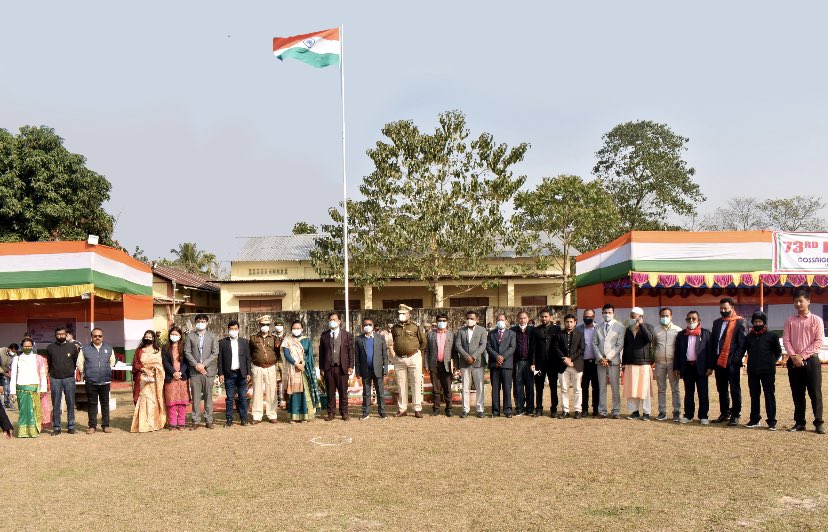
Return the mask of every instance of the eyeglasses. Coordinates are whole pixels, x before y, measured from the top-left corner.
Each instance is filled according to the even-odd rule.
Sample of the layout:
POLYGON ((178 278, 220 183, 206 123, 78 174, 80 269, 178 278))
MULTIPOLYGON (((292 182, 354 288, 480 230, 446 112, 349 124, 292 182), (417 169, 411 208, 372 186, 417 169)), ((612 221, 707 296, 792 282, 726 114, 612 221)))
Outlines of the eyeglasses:
POLYGON ((92 338, 101 338, 104 336, 102 335, 92 335, 92 338))

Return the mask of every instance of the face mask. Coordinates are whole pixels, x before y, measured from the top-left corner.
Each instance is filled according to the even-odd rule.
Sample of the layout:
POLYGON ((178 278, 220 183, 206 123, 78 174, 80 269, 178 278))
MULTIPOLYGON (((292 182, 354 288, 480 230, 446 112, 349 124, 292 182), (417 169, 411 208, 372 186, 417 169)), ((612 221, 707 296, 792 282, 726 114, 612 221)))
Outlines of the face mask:
POLYGON ((169 338, 170 341, 174 343, 179 341, 181 337, 178 335, 170 335, 169 338))
POLYGON ((466 321, 466 325, 469 327, 474 327, 476 324, 476 320, 471 319, 467 319, 466 321))
POLYGON ((32 348, 23 348, 22 350, 24 354, 30 354, 32 352, 32 348))
POLYGON ((522 331, 525 330, 528 324, 519 324, 519 326, 522 331))
POLYGON ((724 318, 726 318, 730 316, 732 311, 728 310, 728 311, 721 310, 720 313, 720 315, 724 318))
POLYGON ((302 334, 302 329, 292 329, 292 334, 296 337, 300 337, 302 334))
POLYGON ((502 320, 499 320, 496 325, 498 329, 502 330, 506 328, 506 322, 502 320))
POLYGON ((144 345, 148 345, 152 344, 153 340, 151 339, 147 339, 145 337, 142 341, 143 346, 144 345))
POLYGON ((280 325, 276 325, 275 327, 275 331, 280 334, 284 331, 284 326, 280 325))
POLYGON ((637 322, 637 319, 630 318, 626 323, 627 328, 631 328, 635 326, 637 322))
POLYGON ((667 317, 661 317, 660 319, 660 323, 665 326, 669 325, 671 322, 671 318, 667 317))
POLYGON ((266 334, 270 331, 270 327, 266 325, 260 327, 260 331, 265 334, 266 334))
POLYGON ((237 330, 231 329, 233 330, 229 330, 229 334, 230 338, 236 339, 239 335, 239 331, 237 330))
POLYGON ((594 320, 594 318, 590 317, 586 317, 582 319, 585 325, 589 325, 593 324, 594 320))
POLYGON ((753 325, 753 329, 757 332, 759 332, 766 326, 764 325, 753 325))
POLYGON ((608 323, 612 321, 613 319, 613 315, 611 314, 604 313, 603 316, 604 321, 608 323))
POLYGON ((371 333, 373 330, 373 326, 371 325, 367 325, 363 327, 364 332, 367 333, 371 333))
POLYGON ((691 330, 692 330, 698 327, 699 323, 700 322, 694 321, 690 321, 692 322, 688 322, 688 325, 691 330))
POLYGON ((398 321, 402 322, 406 322, 408 319, 408 315, 406 314, 399 314, 398 317, 398 321))
POLYGON ((328 322, 328 325, 330 329, 335 329, 339 327, 339 323, 335 321, 332 320, 328 322))
POLYGON ((206 330, 207 326, 207 324, 203 322, 199 322, 197 323, 196 324, 196 329, 200 331, 202 331, 206 330))
POLYGON ((56 341, 59 344, 61 344, 65 342, 66 340, 66 338, 57 338, 56 341))
POLYGON ((440 322, 437 322, 437 328, 442 330, 447 328, 447 322, 442 321, 438 321, 440 322))

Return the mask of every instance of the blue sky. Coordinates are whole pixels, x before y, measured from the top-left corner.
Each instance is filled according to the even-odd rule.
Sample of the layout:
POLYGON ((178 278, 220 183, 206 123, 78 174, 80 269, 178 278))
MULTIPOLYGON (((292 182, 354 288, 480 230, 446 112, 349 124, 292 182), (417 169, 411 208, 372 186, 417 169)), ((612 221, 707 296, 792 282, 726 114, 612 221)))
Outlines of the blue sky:
POLYGON ((826 4, 818 2, 432 2, 318 2, 299 2, 146 2, 128 5, 116 2, 6 2, 0 24, 0 127, 15 131, 23 124, 54 126, 71 150, 86 155, 91 168, 107 176, 114 186, 108 208, 118 218, 116 237, 130 250, 139 244, 151 258, 163 257, 180 242, 191 241, 229 261, 242 242, 236 237, 288 233, 295 221, 324 222, 327 209, 342 198, 339 70, 332 68, 317 70, 297 62, 280 63, 271 53, 271 38, 345 25, 349 192, 356 194, 360 179, 372 170, 364 151, 380 138, 380 129, 386 122, 410 118, 426 130, 434 127, 438 112, 457 108, 466 113, 472 132, 489 131, 502 143, 530 142, 532 147, 518 170, 534 185, 542 176, 571 173, 589 177, 602 134, 621 122, 643 118, 663 122, 690 140, 687 158, 709 200, 702 208, 707 211, 735 196, 828 195, 828 96, 826 4))

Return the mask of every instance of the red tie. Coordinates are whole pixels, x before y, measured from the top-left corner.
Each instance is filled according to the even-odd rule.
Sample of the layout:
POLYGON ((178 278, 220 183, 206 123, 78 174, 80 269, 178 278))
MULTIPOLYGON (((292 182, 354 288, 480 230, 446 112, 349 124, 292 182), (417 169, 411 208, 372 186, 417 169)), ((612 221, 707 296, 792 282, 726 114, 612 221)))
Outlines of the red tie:
POLYGON ((502 341, 503 331, 504 330, 500 330, 499 333, 499 342, 502 341))

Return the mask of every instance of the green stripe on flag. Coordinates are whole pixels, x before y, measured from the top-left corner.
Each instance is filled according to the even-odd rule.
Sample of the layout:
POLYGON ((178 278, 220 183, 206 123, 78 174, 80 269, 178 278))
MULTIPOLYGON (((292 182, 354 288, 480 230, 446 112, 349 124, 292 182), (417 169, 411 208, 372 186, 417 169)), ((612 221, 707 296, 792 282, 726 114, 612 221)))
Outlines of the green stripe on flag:
POLYGON ((0 275, 0 289, 35 288, 41 288, 61 286, 70 286, 91 283, 98 287, 120 293, 140 295, 152 295, 152 287, 142 285, 110 275, 84 268, 80 269, 74 269, 42 271, 4 272, 0 275))
POLYGON ((319 54, 303 48, 290 48, 276 57, 281 60, 292 58, 306 63, 316 68, 320 68, 332 65, 339 65, 340 61, 339 54, 319 54))
POLYGON ((626 277, 630 271, 649 273, 685 274, 732 273, 744 273, 770 271, 772 259, 740 259, 678 260, 644 260, 626 261, 613 265, 576 275, 576 287, 582 287, 626 277))

